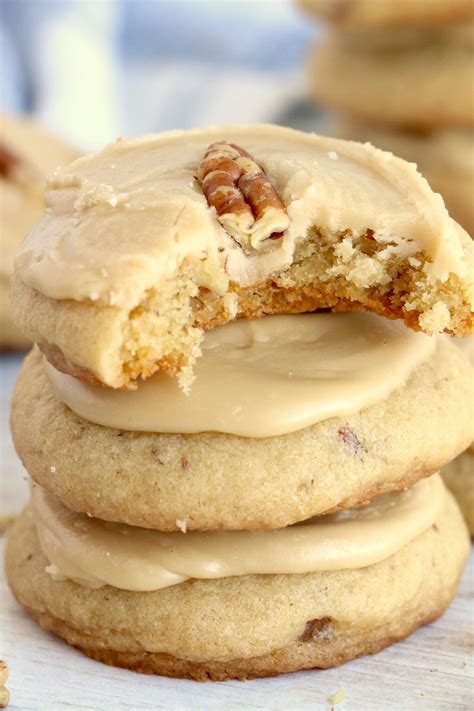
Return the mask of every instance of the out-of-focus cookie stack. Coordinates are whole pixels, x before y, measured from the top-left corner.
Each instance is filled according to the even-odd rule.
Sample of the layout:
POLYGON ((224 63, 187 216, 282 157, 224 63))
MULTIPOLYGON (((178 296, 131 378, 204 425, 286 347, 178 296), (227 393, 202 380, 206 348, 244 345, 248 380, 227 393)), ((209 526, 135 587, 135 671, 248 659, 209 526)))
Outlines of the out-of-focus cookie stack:
POLYGON ((371 143, 415 163, 434 189, 442 194, 450 214, 473 236, 474 229, 474 4, 469 0, 300 0, 300 4, 315 17, 329 22, 330 29, 326 39, 313 49, 309 64, 311 92, 317 103, 338 114, 327 129, 332 135, 371 143))
MULTIPOLYGON (((416 164, 433 189, 441 194, 451 215, 474 237, 474 2, 462 0, 300 0, 300 4, 315 17, 328 23, 330 28, 327 38, 313 49, 309 64, 312 95, 318 103, 332 112, 326 123, 326 133, 340 137, 370 143, 416 164)), ((472 451, 467 451, 444 472, 446 481, 459 501, 474 536, 474 472, 472 451)), ((474 345, 471 339, 466 348, 472 352, 474 345)))
POLYGON ((225 126, 121 141, 58 171, 48 185, 48 211, 17 253, 12 290, 12 309, 28 336, 38 344, 24 362, 13 397, 11 423, 15 446, 34 483, 31 504, 14 525, 7 549, 7 578, 16 597, 39 623, 95 659, 143 672, 201 679, 248 678, 313 667, 330 667, 394 643, 441 614, 455 594, 470 542, 459 508, 436 472, 468 446, 473 434, 469 406, 474 387, 467 358, 441 331, 461 335, 472 331, 472 243, 414 167, 375 148, 272 126, 225 126))
POLYGON ((8 291, 10 278, 13 271, 13 258, 16 250, 30 228, 41 216, 44 208, 43 197, 46 176, 58 166, 71 161, 79 155, 77 151, 46 131, 32 120, 3 114, 0 118, 0 229, 1 234, 0 255, 0 351, 25 348, 29 342, 16 327, 11 317, 8 302, 8 291))

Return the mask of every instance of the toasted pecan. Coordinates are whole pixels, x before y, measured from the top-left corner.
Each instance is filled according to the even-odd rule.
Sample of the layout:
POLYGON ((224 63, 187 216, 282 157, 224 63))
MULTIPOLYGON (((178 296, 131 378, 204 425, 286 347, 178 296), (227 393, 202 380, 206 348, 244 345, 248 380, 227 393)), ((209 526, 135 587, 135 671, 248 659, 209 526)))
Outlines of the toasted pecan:
POLYGON ((209 205, 215 208, 220 223, 228 233, 233 238, 246 250, 261 250, 271 245, 271 240, 278 239, 289 226, 289 219, 282 200, 263 169, 248 152, 236 145, 224 141, 210 144, 199 166, 197 176, 209 205))

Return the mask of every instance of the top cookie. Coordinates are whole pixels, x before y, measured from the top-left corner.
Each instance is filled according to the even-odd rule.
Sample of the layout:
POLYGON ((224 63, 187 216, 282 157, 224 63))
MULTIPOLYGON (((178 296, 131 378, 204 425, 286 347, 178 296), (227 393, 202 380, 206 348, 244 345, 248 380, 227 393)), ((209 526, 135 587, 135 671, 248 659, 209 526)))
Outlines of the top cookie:
POLYGON ((313 16, 341 27, 350 27, 377 28, 387 26, 406 26, 417 25, 421 26, 462 20, 473 17, 474 5, 471 0, 298 0, 300 6, 313 16))
POLYGON ((0 201, 1 205, 0 218, 0 230, 2 237, 2 248, 0 252, 0 347, 14 347, 26 344, 26 340, 9 319, 7 293, 9 281, 13 270, 13 259, 16 250, 32 225, 40 219, 44 209, 43 198, 46 176, 60 164, 69 162, 80 155, 77 151, 45 131, 35 121, 1 114, 0 119, 0 201))
POLYGON ((414 166, 368 145, 331 139, 274 126, 228 126, 164 134, 118 142, 59 171, 50 179, 46 195, 47 213, 19 250, 11 297, 18 322, 58 369, 114 387, 132 387, 137 377, 148 377, 160 367, 172 374, 178 371, 184 387, 189 384, 203 331, 238 317, 256 318, 266 313, 297 313, 326 307, 343 310, 364 308, 392 318, 402 318, 411 327, 429 332, 446 331, 462 334, 472 329, 472 244, 466 233, 450 218, 439 195, 434 194, 414 166))

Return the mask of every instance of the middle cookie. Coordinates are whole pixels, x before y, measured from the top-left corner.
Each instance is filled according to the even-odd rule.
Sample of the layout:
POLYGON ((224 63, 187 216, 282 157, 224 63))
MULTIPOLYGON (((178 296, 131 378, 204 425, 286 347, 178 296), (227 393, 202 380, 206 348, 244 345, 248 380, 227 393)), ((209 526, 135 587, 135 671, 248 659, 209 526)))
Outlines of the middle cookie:
POLYGON ((207 334, 190 395, 180 392, 176 381, 159 374, 130 393, 89 385, 54 370, 36 349, 26 360, 17 383, 12 409, 12 430, 17 451, 31 476, 69 508, 103 519, 166 531, 277 528, 338 509, 361 505, 378 494, 406 487, 437 470, 469 445, 473 437, 469 405, 473 396, 472 372, 466 356, 445 337, 434 339, 372 314, 315 314, 270 317, 232 323, 207 334))

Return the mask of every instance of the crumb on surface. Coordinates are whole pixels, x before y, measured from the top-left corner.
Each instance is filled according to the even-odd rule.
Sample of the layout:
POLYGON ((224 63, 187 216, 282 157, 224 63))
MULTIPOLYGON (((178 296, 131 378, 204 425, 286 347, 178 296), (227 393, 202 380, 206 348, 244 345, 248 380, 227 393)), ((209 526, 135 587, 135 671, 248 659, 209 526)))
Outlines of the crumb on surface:
POLYGON ((329 700, 331 704, 335 704, 336 705, 342 703, 346 698, 346 691, 343 687, 329 697, 329 700))
POLYGON ((0 708, 4 708, 8 705, 10 697, 9 691, 8 690, 5 686, 1 686, 0 689, 0 708))
POLYGON ((10 696, 9 692, 6 688, 5 685, 8 679, 9 673, 8 666, 4 660, 0 660, 0 708, 5 708, 8 704, 10 696))

